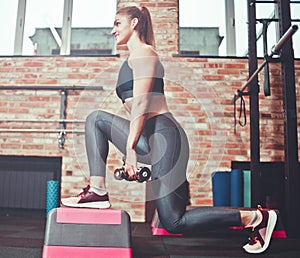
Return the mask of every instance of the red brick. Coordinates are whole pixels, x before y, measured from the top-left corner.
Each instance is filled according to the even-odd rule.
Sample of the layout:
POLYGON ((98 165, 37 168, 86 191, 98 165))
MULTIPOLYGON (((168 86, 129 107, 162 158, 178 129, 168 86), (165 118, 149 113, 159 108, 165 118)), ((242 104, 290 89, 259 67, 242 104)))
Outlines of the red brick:
POLYGON ((73 74, 68 74, 67 77, 71 79, 88 79, 89 75, 90 74, 83 74, 79 73, 75 74, 77 73, 71 73, 73 74))
POLYGON ((29 66, 27 67, 40 67, 44 65, 42 62, 37 62, 32 61, 28 62, 24 62, 23 66, 25 67, 29 66))
POLYGON ((224 76, 218 75, 203 75, 202 78, 203 80, 212 81, 220 81, 224 80, 224 76))

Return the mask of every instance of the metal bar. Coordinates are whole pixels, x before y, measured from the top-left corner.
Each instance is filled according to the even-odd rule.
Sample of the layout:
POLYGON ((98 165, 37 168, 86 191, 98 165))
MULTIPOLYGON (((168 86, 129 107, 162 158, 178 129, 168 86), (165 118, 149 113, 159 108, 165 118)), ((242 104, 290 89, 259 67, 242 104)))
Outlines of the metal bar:
POLYGON ((271 49, 271 53, 269 55, 271 58, 274 54, 278 54, 280 49, 281 49, 286 42, 291 38, 298 29, 298 26, 296 25, 292 25, 294 26, 290 26, 288 29, 280 39, 275 46, 271 49))
MULTIPOLYGON (((66 118, 66 114, 67 102, 67 92, 66 90, 62 90, 61 93, 61 98, 60 115, 60 119, 63 120, 66 118)), ((65 129, 65 124, 62 120, 62 122, 60 122, 60 128, 65 129)))
POLYGON ((0 86, 0 90, 34 90, 32 91, 39 90, 53 91, 64 90, 103 90, 103 87, 101 86, 0 86))
POLYGON ((238 99, 241 95, 240 93, 244 91, 251 83, 257 76, 258 74, 264 67, 267 63, 269 59, 278 54, 280 49, 281 49, 287 40, 289 40, 298 29, 298 26, 296 25, 292 25, 294 26, 291 26, 275 45, 273 47, 271 50, 271 53, 267 55, 263 62, 253 73, 246 83, 241 89, 237 91, 233 99, 232 98, 232 103, 238 99))
POLYGON ((33 123, 39 122, 37 123, 58 123, 62 122, 67 123, 85 123, 85 120, 80 120, 62 119, 41 119, 43 118, 37 119, 21 119, 7 118, 3 118, 5 119, 0 119, 0 123, 4 122, 6 123, 17 122, 24 123, 28 122, 33 123))
POLYGON ((0 120, 0 122, 31 122, 58 122, 60 129, 0 129, 0 132, 13 133, 58 133, 58 147, 62 150, 64 147, 66 133, 84 133, 84 130, 66 130, 66 122, 74 123, 75 122, 86 122, 84 121, 66 120, 67 95, 68 91, 73 90, 103 90, 103 86, 89 86, 85 87, 81 86, 0 86, 0 90, 28 90, 35 91, 39 90, 54 91, 61 91, 60 119, 46 119, 42 120, 32 119, 4 119, 0 120))
POLYGON ((84 130, 75 130, 67 129, 63 130, 59 129, 1 129, 0 127, 0 133, 6 132, 13 133, 58 133, 62 132, 67 133, 83 133, 86 131, 84 130))
POLYGON ((284 116, 284 139, 285 177, 285 206, 281 212, 286 213, 287 223, 287 231, 289 236, 294 237, 300 237, 300 224, 298 223, 300 215, 300 191, 299 187, 300 185, 299 180, 300 176, 299 174, 298 151, 297 114, 295 77, 294 56, 291 34, 289 27, 291 24, 291 18, 290 5, 289 1, 283 0, 278 0, 278 5, 280 32, 282 34, 287 31, 284 35, 290 35, 281 37, 283 42, 277 45, 282 46, 281 57, 282 80, 284 116))
POLYGON ((257 0, 255 1, 255 0, 251 2, 253 3, 259 3, 257 4, 262 3, 273 3, 277 4, 277 1, 276 0, 272 1, 262 0, 257 0))
MULTIPOLYGON (((267 22, 269 23, 274 22, 272 21, 278 22, 278 19, 274 18, 260 18, 255 20, 257 21, 263 24, 263 23, 267 22)), ((271 17, 275 17, 275 12, 273 12, 271 17)), ((259 34, 262 34, 262 30, 261 30, 259 34)))
MULTIPOLYGON (((258 204, 262 203, 261 179, 260 152, 260 144, 259 113, 259 100, 258 95, 259 89, 257 76, 253 76, 248 84, 251 93, 250 98, 250 159, 251 181, 251 207, 257 207, 257 203, 258 204)), ((255 74, 255 70, 257 70, 257 55, 256 32, 256 7, 251 0, 248 0, 248 41, 249 57, 248 61, 249 69, 249 74, 255 74)))
MULTIPOLYGON (((261 19, 257 19, 255 20, 261 23, 264 21, 268 20, 271 24, 271 21, 273 21, 275 17, 275 10, 273 10, 273 11, 269 16, 269 18, 261 19)), ((262 28, 258 31, 260 32, 257 32, 256 41, 258 41, 261 37, 263 33, 263 29, 262 28)), ((244 54, 246 57, 248 54, 248 48, 247 50, 244 54)))
MULTIPOLYGON (((269 70, 269 66, 268 62, 267 62, 264 69, 264 95, 266 96, 270 96, 270 85, 269 70)), ((263 22, 263 45, 264 55, 267 55, 268 51, 268 41, 267 34, 269 23, 270 22, 264 21, 263 22)))
MULTIPOLYGON (((60 119, 62 119, 62 120, 66 118, 67 99, 67 92, 66 90, 62 90, 61 93, 61 98, 60 115, 60 119)), ((58 140, 58 145, 60 149, 64 149, 65 138, 65 134, 64 130, 66 129, 66 125, 64 122, 60 122, 59 125, 59 126, 61 130, 59 133, 58 140)))
MULTIPOLYGON (((266 58, 263 62, 253 73, 243 87, 238 91, 237 91, 235 95, 238 97, 240 97, 240 92, 242 92, 251 84, 254 79, 256 79, 257 76, 262 69, 263 69, 267 62, 266 58)), ((233 101, 237 100, 235 99, 237 98, 233 98, 233 101)))
MULTIPOLYGON (((279 19, 275 18, 262 18, 264 19, 259 18, 261 19, 257 19, 255 20, 261 22, 263 20, 268 20, 270 22, 274 21, 275 22, 279 22, 279 19)), ((291 19, 292 22, 299 22, 300 20, 300 19, 291 19)))

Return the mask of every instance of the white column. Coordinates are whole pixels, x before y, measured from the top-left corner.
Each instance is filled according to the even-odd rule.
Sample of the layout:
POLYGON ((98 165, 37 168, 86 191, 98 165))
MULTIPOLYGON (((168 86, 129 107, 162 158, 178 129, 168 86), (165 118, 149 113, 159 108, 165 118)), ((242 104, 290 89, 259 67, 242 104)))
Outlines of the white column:
POLYGON ((225 0, 225 19, 226 33, 225 37, 226 41, 226 54, 229 56, 236 56, 236 40, 235 21, 234 1, 235 0, 225 0))
POLYGON ((26 0, 19 0, 18 3, 17 19, 15 32, 14 51, 14 55, 22 55, 23 42, 24 32, 25 19, 26 7, 26 0))
POLYGON ((62 37, 62 42, 60 52, 61 55, 70 55, 71 41, 71 36, 72 20, 72 16, 73 0, 64 0, 64 11, 63 18, 62 37))

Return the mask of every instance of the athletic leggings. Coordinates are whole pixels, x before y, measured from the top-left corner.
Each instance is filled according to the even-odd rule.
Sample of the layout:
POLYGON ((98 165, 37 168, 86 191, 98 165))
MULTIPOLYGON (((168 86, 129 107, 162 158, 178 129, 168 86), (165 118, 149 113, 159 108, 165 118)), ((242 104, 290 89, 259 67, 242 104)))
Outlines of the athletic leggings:
MULTIPOLYGON (((161 222, 166 230, 172 233, 194 233, 218 227, 237 225, 241 225, 240 213, 238 210, 215 207, 200 207, 186 211, 189 196, 188 187, 188 183, 186 177, 186 170, 189 157, 189 145, 185 132, 179 124, 174 118, 171 113, 165 113, 151 118, 147 120, 143 131, 136 147, 136 151, 139 162, 151 165, 152 179, 150 182, 157 211, 161 222)), ((99 110, 92 113, 87 117, 86 124, 86 147, 88 158, 90 173, 91 176, 106 176, 106 163, 109 147, 109 141, 126 156, 126 146, 129 129, 129 121, 121 117, 99 110)))

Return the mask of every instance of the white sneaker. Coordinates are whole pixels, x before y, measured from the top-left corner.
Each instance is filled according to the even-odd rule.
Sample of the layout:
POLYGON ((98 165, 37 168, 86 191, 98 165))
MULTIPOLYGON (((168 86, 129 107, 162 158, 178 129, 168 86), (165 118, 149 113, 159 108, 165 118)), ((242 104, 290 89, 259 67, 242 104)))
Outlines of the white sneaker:
POLYGON ((262 214, 262 220, 260 224, 253 228, 252 227, 252 231, 249 236, 249 243, 243 246, 243 248, 246 252, 256 254, 264 252, 268 247, 269 246, 273 231, 275 227, 277 219, 277 215, 275 211, 273 210, 269 210, 271 211, 263 210, 259 205, 258 209, 262 214))
POLYGON ((111 204, 110 205, 108 194, 103 195, 99 195, 94 192, 90 191, 90 187, 88 184, 88 186, 84 188, 82 192, 76 197, 63 198, 61 201, 62 205, 69 207, 88 208, 99 208, 101 209, 110 208, 111 204))

